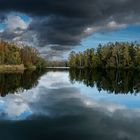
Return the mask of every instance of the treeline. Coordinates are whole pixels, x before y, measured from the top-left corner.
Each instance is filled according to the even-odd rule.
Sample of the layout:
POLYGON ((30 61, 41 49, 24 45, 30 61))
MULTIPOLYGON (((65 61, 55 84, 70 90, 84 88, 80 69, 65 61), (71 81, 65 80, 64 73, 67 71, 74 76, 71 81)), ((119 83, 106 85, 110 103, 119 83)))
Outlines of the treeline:
POLYGON ((23 65, 27 68, 33 67, 40 68, 45 67, 46 64, 45 63, 44 59, 40 57, 38 51, 34 48, 28 46, 24 46, 13 43, 11 43, 4 41, 1 40, 0 43, 0 65, 14 65, 25 64, 23 65))
POLYGON ((85 85, 89 87, 95 87, 99 90, 97 91, 106 91, 111 94, 111 93, 118 94, 138 94, 140 91, 140 75, 139 71, 135 70, 126 70, 108 69, 70 69, 69 76, 72 83, 77 82, 83 83, 85 85))
POLYGON ((60 61, 56 61, 58 60, 54 61, 46 61, 47 68, 48 67, 67 67, 68 66, 67 61, 62 61, 64 60, 60 61))
POLYGON ((118 68, 138 68, 139 70, 140 66, 140 44, 136 43, 120 42, 121 43, 118 42, 114 43, 109 43, 105 45, 102 45, 100 44, 97 49, 87 49, 86 51, 82 52, 76 53, 73 51, 70 53, 68 61, 69 66, 75 68, 118 68))

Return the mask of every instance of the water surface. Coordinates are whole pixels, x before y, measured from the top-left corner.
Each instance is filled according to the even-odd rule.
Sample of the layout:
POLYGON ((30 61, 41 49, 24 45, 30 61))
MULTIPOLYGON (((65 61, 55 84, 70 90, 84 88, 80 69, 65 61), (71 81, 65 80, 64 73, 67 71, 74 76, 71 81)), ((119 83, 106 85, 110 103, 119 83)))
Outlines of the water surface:
POLYGON ((7 140, 24 140, 26 139, 33 140, 37 139, 42 140, 82 140, 140 140, 140 74, 136 71, 103 71, 99 70, 95 71, 87 70, 56 70, 58 71, 36 72, 27 72, 23 74, 0 74, 0 91, 1 95, 0 100, 0 129, 1 133, 0 138, 7 140))

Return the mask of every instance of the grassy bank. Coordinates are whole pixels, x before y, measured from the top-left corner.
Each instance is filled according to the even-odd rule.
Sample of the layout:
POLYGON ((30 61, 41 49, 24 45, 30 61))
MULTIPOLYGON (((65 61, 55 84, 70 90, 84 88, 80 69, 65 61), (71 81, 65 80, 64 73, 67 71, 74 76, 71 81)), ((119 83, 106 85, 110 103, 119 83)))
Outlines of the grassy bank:
POLYGON ((33 65, 31 66, 25 67, 24 64, 19 64, 21 65, 0 65, 0 73, 10 72, 13 73, 13 72, 15 73, 18 72, 16 73, 20 72, 23 72, 25 70, 32 70, 33 71, 37 69, 37 67, 33 65))
POLYGON ((21 65, 0 65, 0 72, 21 72, 25 70, 26 69, 23 64, 19 64, 21 65))

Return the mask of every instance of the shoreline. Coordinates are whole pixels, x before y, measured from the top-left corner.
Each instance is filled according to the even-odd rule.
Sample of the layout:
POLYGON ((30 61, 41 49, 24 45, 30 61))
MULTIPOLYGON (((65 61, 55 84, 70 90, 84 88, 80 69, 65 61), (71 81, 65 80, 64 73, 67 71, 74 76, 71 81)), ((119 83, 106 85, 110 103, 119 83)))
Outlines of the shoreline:
POLYGON ((70 67, 46 67, 46 69, 70 69, 70 67))
POLYGON ((13 65, 9 65, 3 64, 5 65, 0 65, 0 73, 22 73, 26 70, 36 70, 36 66, 34 66, 26 68, 24 65, 25 64, 13 65))

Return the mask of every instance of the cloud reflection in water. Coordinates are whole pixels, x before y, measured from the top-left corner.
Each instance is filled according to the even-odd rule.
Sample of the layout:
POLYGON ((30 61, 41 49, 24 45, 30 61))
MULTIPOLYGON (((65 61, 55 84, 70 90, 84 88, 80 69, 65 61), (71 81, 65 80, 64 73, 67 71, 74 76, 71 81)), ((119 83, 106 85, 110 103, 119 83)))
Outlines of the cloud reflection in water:
MULTIPOLYGON (((39 138, 44 139, 48 138, 51 139, 64 139, 71 140, 84 139, 113 140, 120 140, 124 139, 129 140, 129 139, 138 140, 140 137, 140 120, 140 109, 131 109, 124 105, 115 103, 112 101, 102 99, 90 98, 84 94, 85 90, 81 88, 78 84, 72 85, 69 80, 68 72, 49 72, 41 77, 37 86, 31 89, 20 94, 13 95, 9 95, 4 98, 0 98, 0 119, 1 117, 0 126, 0 130, 5 131, 10 126, 15 128, 14 131, 11 127, 10 130, 11 130, 10 135, 16 139, 20 138, 27 139, 39 138), (21 132, 19 134, 13 135, 17 132, 21 132), (22 126, 21 128, 18 126, 22 126)), ((4 132, 1 137, 5 137, 4 132)), ((97 91, 93 88, 92 92, 97 91)))

